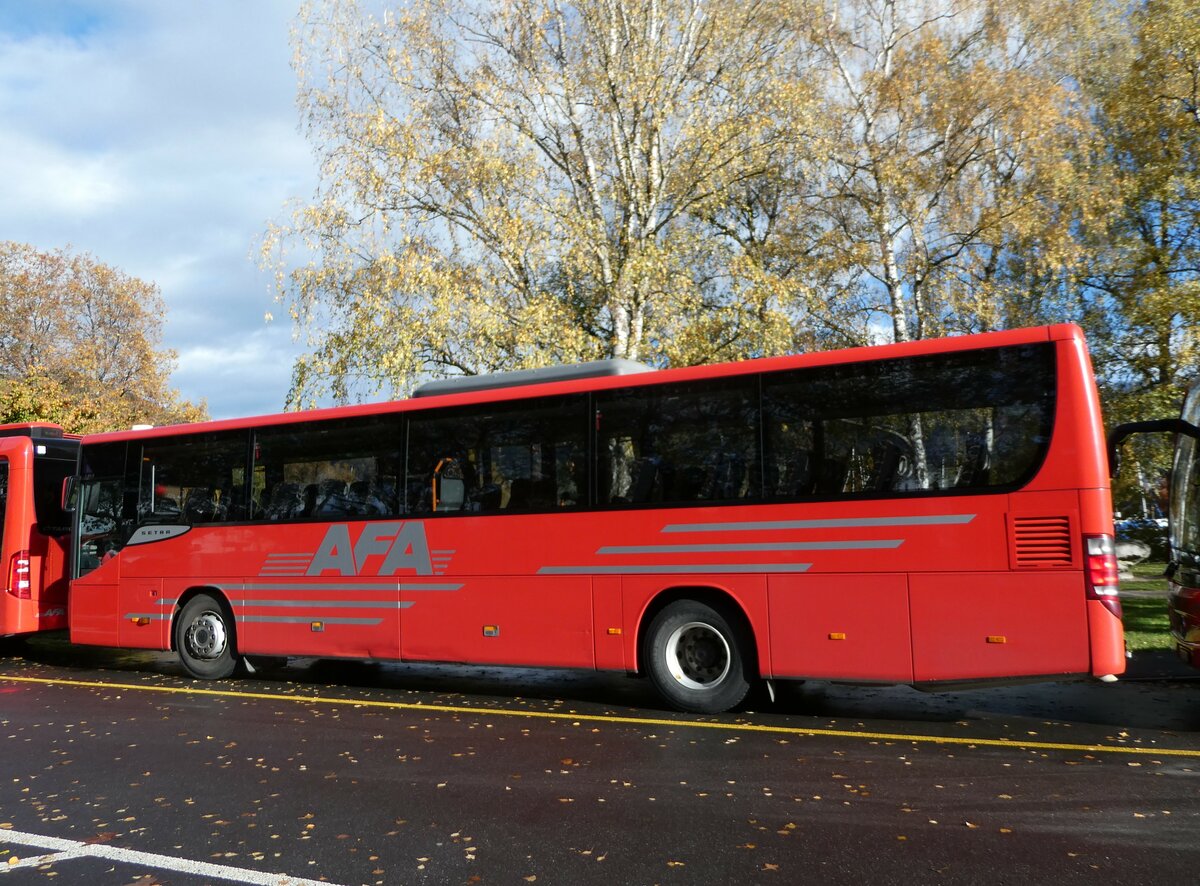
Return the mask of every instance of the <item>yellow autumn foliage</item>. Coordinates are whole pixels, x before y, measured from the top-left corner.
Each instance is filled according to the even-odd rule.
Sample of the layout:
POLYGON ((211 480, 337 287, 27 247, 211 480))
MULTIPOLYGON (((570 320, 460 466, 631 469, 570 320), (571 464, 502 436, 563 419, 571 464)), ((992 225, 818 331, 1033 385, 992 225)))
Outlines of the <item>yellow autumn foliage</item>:
POLYGON ((79 433, 126 428, 136 423, 166 424, 207 418, 205 405, 182 401, 167 384, 176 354, 161 348, 163 304, 156 287, 86 255, 62 250, 43 251, 22 243, 0 241, 0 378, 0 422, 49 421, 61 424, 67 431, 79 433))

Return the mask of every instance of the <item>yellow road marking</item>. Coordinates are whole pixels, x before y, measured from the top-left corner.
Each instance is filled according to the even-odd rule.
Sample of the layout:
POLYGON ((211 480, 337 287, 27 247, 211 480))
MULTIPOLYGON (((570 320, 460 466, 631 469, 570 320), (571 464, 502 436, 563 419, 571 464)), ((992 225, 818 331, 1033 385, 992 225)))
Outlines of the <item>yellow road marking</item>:
POLYGON ((58 686, 65 686, 277 701, 306 704, 319 704, 382 708, 396 710, 555 720, 624 725, 633 725, 819 737, 835 737, 867 740, 958 745, 973 747, 1000 747, 1025 750, 1045 750, 1200 758, 1200 749, 1066 743, 862 731, 673 719, 521 710, 310 696, 181 687, 175 687, 4 675, 0 674, 0 681, 58 686))

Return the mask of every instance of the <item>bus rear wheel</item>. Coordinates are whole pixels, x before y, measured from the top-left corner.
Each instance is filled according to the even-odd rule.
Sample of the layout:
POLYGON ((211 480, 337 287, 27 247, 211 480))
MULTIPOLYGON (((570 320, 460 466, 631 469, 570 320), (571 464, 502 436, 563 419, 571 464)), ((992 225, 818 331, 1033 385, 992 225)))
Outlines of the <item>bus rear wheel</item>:
POLYGON ((192 676, 203 679, 218 679, 231 676, 237 664, 232 626, 226 611, 219 601, 207 594, 198 594, 184 606, 175 624, 175 645, 184 667, 192 676))
POLYGON ((650 679, 664 699, 680 710, 695 713, 718 713, 734 707, 745 698, 750 686, 745 649, 748 645, 743 632, 720 610, 699 601, 679 600, 668 605, 652 620, 647 632, 647 669, 650 679))

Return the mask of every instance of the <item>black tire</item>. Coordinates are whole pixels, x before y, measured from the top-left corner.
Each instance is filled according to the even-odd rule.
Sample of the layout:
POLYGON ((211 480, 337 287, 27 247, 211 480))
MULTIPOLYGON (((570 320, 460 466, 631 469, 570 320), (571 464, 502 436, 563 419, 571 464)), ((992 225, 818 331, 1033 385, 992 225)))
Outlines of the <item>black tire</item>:
POLYGON ((229 676, 234 672, 237 662, 233 625, 228 612, 217 599, 208 594, 200 594, 188 601, 176 620, 174 635, 176 649, 184 667, 192 676, 202 679, 221 679, 229 676))
POLYGON ((745 698, 750 686, 747 655, 749 641, 741 627, 718 609, 695 600, 679 600, 668 605, 654 617, 647 630, 645 652, 646 670, 653 684, 666 701, 679 710, 695 713, 719 713, 733 708, 745 698))

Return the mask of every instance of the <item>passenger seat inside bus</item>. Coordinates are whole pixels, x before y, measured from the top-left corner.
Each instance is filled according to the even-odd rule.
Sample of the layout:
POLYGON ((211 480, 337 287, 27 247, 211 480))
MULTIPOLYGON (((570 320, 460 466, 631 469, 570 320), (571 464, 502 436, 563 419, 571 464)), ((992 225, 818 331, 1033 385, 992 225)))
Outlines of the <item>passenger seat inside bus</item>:
POLYGON ((885 439, 871 450, 873 465, 873 471, 866 484, 866 488, 872 491, 885 492, 895 490, 899 479, 903 453, 898 445, 891 441, 885 439))
POLYGON ((958 488, 987 486, 990 478, 990 453, 985 434, 976 432, 967 434, 961 454, 962 464, 955 485, 958 488))
POLYGON ((349 486, 348 497, 353 513, 370 516, 385 515, 388 509, 375 485, 369 481, 353 481, 349 486))
POLYGON ((662 459, 657 456, 648 456, 638 460, 635 467, 635 473, 630 489, 630 501, 634 503, 643 503, 662 499, 663 488, 666 484, 663 475, 666 471, 666 467, 662 459), (654 494, 656 490, 659 494, 656 499, 654 494))
POLYGON ((191 524, 214 522, 225 520, 226 506, 220 499, 219 490, 212 487, 197 487, 189 490, 185 500, 183 517, 185 521, 191 524))
POLYGON ((320 481, 316 487, 311 516, 332 517, 353 515, 354 511, 346 494, 347 488, 345 481, 331 478, 327 478, 320 481))
POLYGON ((462 510, 465 502, 465 482, 461 478, 441 476, 436 479, 438 494, 436 509, 437 512, 462 510))
POLYGON ((271 491, 267 506, 264 510, 264 515, 267 520, 280 520, 289 519, 302 515, 304 508, 304 499, 298 483, 281 483, 271 491))

